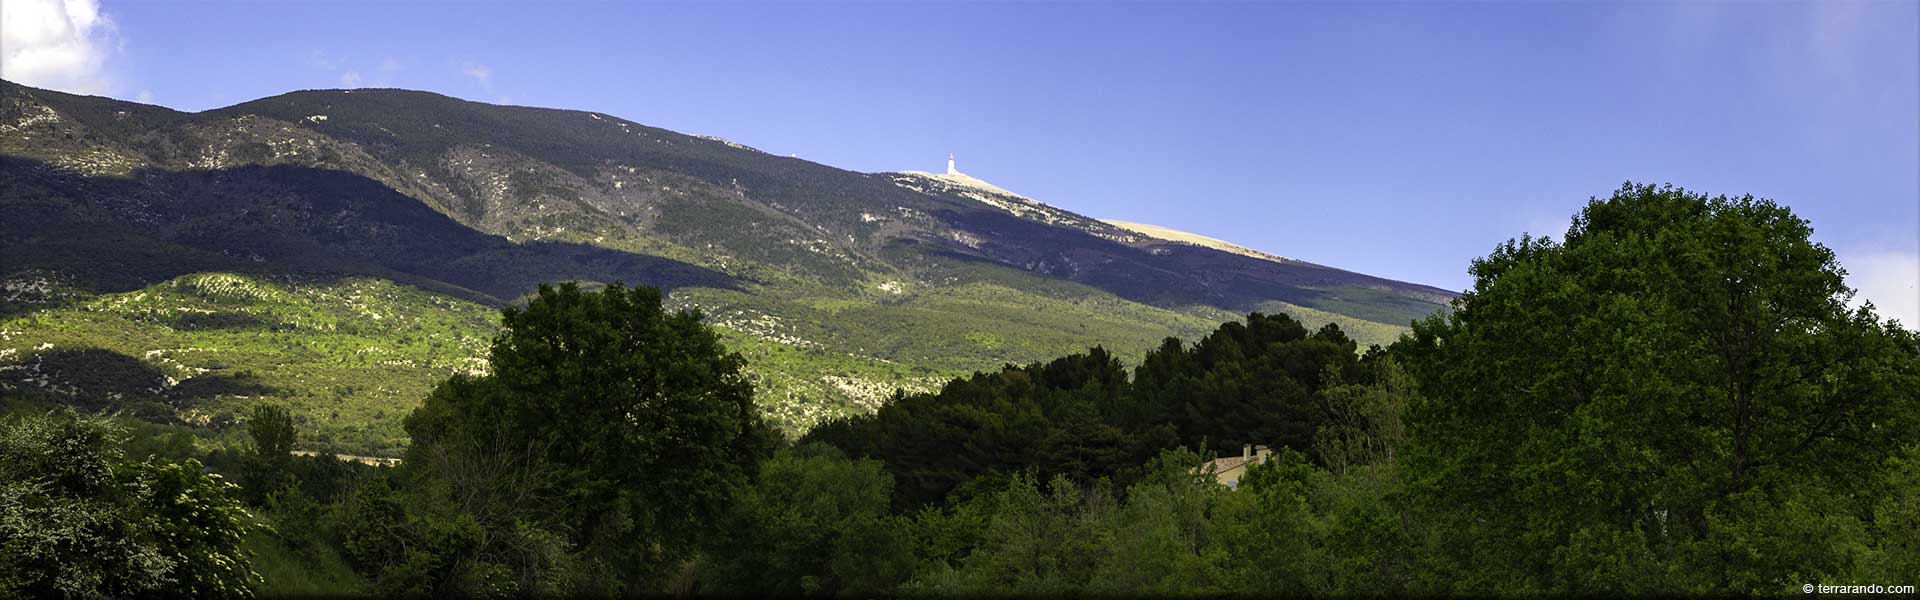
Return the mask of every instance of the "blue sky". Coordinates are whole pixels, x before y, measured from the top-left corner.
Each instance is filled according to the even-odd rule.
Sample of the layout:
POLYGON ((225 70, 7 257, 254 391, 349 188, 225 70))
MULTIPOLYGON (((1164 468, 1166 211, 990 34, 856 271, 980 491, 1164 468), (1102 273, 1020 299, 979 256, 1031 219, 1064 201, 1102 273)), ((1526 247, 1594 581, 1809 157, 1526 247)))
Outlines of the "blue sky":
POLYGON ((1920 317, 1920 2, 1734 3, 1009 3, 693 4, 370 2, 179 3, 66 0, 7 0, 8 78, 198 111, 302 88, 406 87, 484 101, 593 110, 688 133, 715 135, 775 152, 860 171, 943 168, 947 152, 959 154, 961 170, 1039 200, 1097 217, 1146 222, 1218 237, 1281 255, 1455 289, 1468 286, 1467 262, 1523 231, 1558 234, 1588 196, 1605 196, 1628 180, 1774 198, 1814 222, 1816 238, 1839 251, 1855 285, 1909 325, 1920 317), (67 29, 22 30, 38 4, 66 13, 67 29), (15 51, 48 40, 65 43, 31 60, 15 51))

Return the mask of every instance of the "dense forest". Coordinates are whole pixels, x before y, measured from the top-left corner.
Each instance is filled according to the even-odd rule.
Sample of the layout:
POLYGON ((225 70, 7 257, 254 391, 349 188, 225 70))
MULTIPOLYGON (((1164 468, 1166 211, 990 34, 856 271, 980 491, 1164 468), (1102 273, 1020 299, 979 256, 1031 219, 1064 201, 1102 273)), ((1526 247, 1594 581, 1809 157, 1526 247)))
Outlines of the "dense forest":
POLYGON ((654 288, 551 286, 503 313, 486 374, 445 379, 404 422, 411 443, 397 467, 289 453, 302 431, 284 407, 262 406, 246 422, 251 444, 203 452, 183 429, 18 402, 0 422, 0 595, 36 597, 313 595, 1167 595, 1800 593, 1804 584, 1913 584, 1920 557, 1920 335, 1863 307, 1850 310, 1842 269, 1805 222, 1774 202, 1632 184, 1583 208, 1562 240, 1520 237, 1472 264, 1473 289, 1392 345, 1361 348, 1335 324, 1312 330, 1288 315, 1252 313, 1192 342, 1168 338, 1131 370, 1105 348, 955 379, 931 393, 898 393, 876 412, 826 423, 793 440, 763 422, 740 358, 694 312, 668 311, 654 288), (1230 487, 1217 483, 1207 461, 1259 444, 1276 449, 1230 487))

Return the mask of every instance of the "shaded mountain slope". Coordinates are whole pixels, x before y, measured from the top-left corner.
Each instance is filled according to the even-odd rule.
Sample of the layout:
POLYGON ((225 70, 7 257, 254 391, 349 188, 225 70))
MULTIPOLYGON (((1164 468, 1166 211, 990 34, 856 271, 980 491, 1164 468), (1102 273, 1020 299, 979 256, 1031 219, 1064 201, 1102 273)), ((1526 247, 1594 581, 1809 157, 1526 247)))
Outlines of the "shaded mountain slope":
POLYGON ((910 240, 916 249, 985 259, 1011 267, 1093 285, 1126 298, 1172 307, 1199 305, 1238 311, 1275 299, 1315 306, 1320 294, 1283 292, 1283 288, 1360 287, 1439 306, 1451 295, 1445 291, 1305 263, 1283 264, 1144 236, 993 188, 928 175, 857 173, 761 152, 722 140, 684 135, 590 112, 489 105, 404 90, 340 90, 295 92, 192 115, 157 109, 127 107, 9 84, 4 90, 6 115, 54 113, 33 124, 43 138, 68 138, 67 147, 25 143, 4 150, 56 162, 70 156, 97 156, 102 171, 117 167, 220 168, 247 164, 293 164, 351 172, 383 183, 475 229, 516 240, 555 239, 611 246, 647 242, 646 252, 713 266, 732 262, 742 276, 789 277, 832 286, 856 286, 870 273, 903 274, 905 265, 884 258, 891 246, 910 240))
POLYGON ((578 280, 639 282, 669 290, 685 286, 729 288, 733 280, 718 272, 663 258, 565 242, 512 243, 468 228, 375 181, 347 173, 284 165, 196 171, 137 170, 127 178, 80 175, 33 161, 0 156, 0 168, 9 174, 0 182, 0 207, 9 217, 0 225, 0 247, 7 248, 8 269, 43 269, 70 275, 93 290, 113 292, 134 289, 184 274, 205 271, 376 276, 497 305, 545 281, 578 280))

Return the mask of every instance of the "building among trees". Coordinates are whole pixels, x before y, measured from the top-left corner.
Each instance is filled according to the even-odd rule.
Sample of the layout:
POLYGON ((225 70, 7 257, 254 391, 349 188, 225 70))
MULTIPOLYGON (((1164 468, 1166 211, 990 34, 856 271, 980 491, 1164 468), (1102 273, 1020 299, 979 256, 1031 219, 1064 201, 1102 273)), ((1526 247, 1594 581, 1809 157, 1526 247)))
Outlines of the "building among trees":
POLYGON ((1243 445, 1242 455, 1217 458, 1200 466, 1201 472, 1209 473, 1221 484, 1230 488, 1237 488, 1240 480, 1252 466, 1264 463, 1270 459, 1272 452, 1267 445, 1243 445))

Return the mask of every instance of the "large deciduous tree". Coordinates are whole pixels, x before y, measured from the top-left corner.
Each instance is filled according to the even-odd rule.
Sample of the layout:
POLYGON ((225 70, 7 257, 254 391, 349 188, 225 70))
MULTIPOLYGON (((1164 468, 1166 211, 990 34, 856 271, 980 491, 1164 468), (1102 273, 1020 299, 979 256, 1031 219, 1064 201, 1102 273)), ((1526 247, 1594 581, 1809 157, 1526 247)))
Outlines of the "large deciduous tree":
POLYGON ((1404 349, 1421 391, 1413 405, 1408 469, 1440 532, 1428 558, 1432 585, 1466 591, 1573 591, 1708 590, 1777 593, 1806 582, 1866 574, 1863 560, 1895 536, 1912 536, 1876 521, 1874 505, 1897 462, 1885 459, 1916 444, 1920 356, 1913 333, 1845 305, 1850 296, 1832 252, 1811 240, 1809 224, 1770 200, 1705 196, 1675 188, 1628 184, 1607 200, 1594 200, 1577 216, 1563 243, 1523 236, 1473 264, 1474 285, 1450 314, 1419 322, 1404 349))
POLYGON ((696 312, 663 312, 661 294, 653 288, 614 286, 587 292, 570 283, 554 288, 543 285, 524 307, 504 310, 504 329, 490 348, 491 375, 450 378, 409 419, 406 428, 415 441, 408 460, 444 485, 450 500, 485 531, 523 529, 524 520, 564 535, 581 557, 627 590, 657 589, 663 568, 684 557, 701 525, 723 514, 736 488, 747 483, 773 438, 753 407, 751 383, 742 374, 743 359, 725 349, 696 312))

